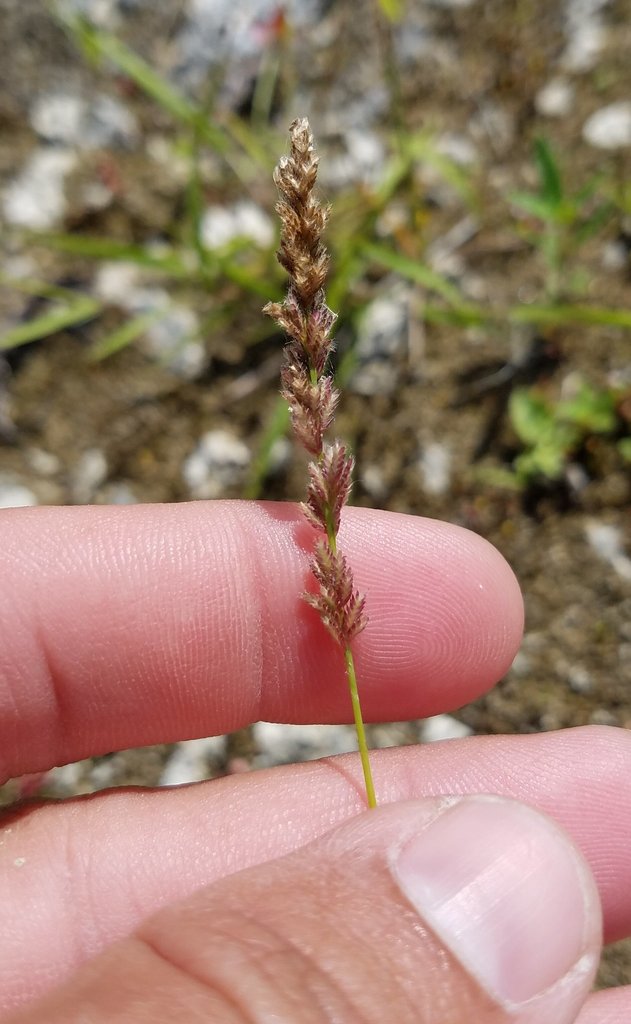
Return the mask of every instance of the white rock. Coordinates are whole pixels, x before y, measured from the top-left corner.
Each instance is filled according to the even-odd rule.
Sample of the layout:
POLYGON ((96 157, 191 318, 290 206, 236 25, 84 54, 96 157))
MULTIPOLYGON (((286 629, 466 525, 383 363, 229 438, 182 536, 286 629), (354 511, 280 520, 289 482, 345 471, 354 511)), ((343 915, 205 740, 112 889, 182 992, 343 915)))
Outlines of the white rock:
POLYGON ((9 477, 0 477, 0 509, 36 506, 38 503, 37 496, 25 486, 13 480, 9 477))
POLYGON ((55 92, 57 93, 45 93, 36 98, 30 110, 30 117, 31 125, 40 137, 49 142, 71 146, 75 145, 80 135, 82 123, 85 112, 85 100, 76 93, 55 92))
POLYGON ((463 273, 465 264, 461 256, 457 255, 459 249, 466 245, 479 231, 479 221, 470 214, 455 223, 445 234, 439 236, 427 247, 426 258, 432 268, 445 276, 460 277, 463 273))
POLYGON ((137 122, 130 110, 118 100, 105 94, 96 95, 90 102, 75 93, 58 92, 43 94, 36 99, 31 110, 31 124, 40 136, 48 142, 86 150, 105 148, 129 148, 138 138, 137 122))
POLYGON ((259 752, 252 761, 256 768, 311 760, 324 756, 356 750, 356 739, 354 727, 342 725, 287 725, 274 723, 260 722, 252 726, 253 736, 259 752))
POLYGON ((96 448, 89 448, 82 453, 72 473, 72 491, 73 499, 76 503, 83 504, 90 502, 97 490, 107 477, 108 471, 107 460, 103 451, 96 448))
POLYGON ((532 670, 532 666, 531 659, 525 651, 521 650, 515 654, 510 670, 513 674, 519 678, 523 678, 528 676, 532 670))
POLYGON ((609 240, 603 247, 601 258, 601 262, 604 269, 611 272, 618 272, 626 269, 628 262, 628 250, 623 240, 609 240))
POLYGON ((128 484, 123 481, 114 481, 105 488, 104 492, 100 497, 106 504, 123 505, 135 504, 139 503, 139 499, 128 484))
POLYGON ((159 782, 159 786, 173 786, 194 783, 208 778, 209 761, 223 761, 226 755, 227 737, 222 736, 182 741, 176 745, 164 768, 159 782))
POLYGON ((220 206, 209 207, 202 216, 201 237, 204 245, 211 250, 222 249, 236 239, 249 239, 261 248, 268 248, 274 240, 274 227, 272 221, 262 209, 253 202, 245 200, 228 207, 220 206))
MULTIPOLYGON (((189 0, 186 20, 175 41, 175 48, 179 55, 178 77, 187 84, 194 84, 207 75, 209 66, 222 64, 222 83, 225 95, 238 90, 233 81, 243 80, 246 86, 256 65, 254 61, 268 42, 269 33, 265 30, 279 7, 273 0, 189 0)), ((318 0, 288 0, 283 6, 286 10, 290 24, 295 28, 302 26, 314 27, 321 18, 323 4, 318 0)))
POLYGON ((115 757, 104 758, 92 764, 89 774, 92 787, 96 791, 109 787, 113 782, 115 775, 117 762, 115 757))
POLYGON ((593 689, 593 681, 591 675, 585 667, 580 665, 570 666, 567 672, 567 680, 572 691, 579 694, 585 694, 589 692, 593 689))
POLYGON ((61 7, 85 17, 96 27, 112 30, 117 28, 119 24, 119 7, 126 6, 138 6, 142 5, 142 0, 60 0, 61 7))
POLYGON ((620 101, 602 108, 591 115, 584 124, 582 131, 583 138, 591 145, 597 148, 609 150, 615 150, 631 146, 631 101, 620 101))
POLYGON ((164 314, 147 328, 143 340, 143 347, 149 354, 163 362, 172 372, 185 379, 193 379, 199 375, 208 363, 208 355, 205 347, 199 336, 199 322, 195 313, 188 307, 172 303, 164 314))
POLYGON ((450 160, 455 164, 462 167, 470 167, 476 163, 478 159, 478 152, 473 142, 467 135, 454 132, 446 132, 439 137, 436 143, 436 149, 438 153, 450 160))
POLYGON ((605 33, 604 28, 598 19, 593 18, 578 26, 571 32, 567 46, 561 57, 561 67, 565 70, 572 73, 585 73, 594 67, 603 48, 605 40, 605 33))
POLYGON ((138 289, 140 278, 140 270, 136 264, 120 261, 122 262, 104 262, 98 266, 95 274, 93 287, 95 295, 103 301, 124 308, 132 308, 137 304, 135 298, 138 289))
POLYGON ((602 16, 606 7, 610 6, 611 0, 565 0, 564 9, 565 32, 567 41, 566 47, 560 58, 560 63, 563 68, 573 73, 584 73, 594 67, 605 42, 605 30, 602 16))
POLYGON ((383 168, 384 158, 383 142, 377 134, 369 130, 359 131, 354 128, 349 128, 344 131, 345 152, 328 154, 326 162, 322 166, 321 182, 329 188, 342 188, 360 183, 373 184, 378 180, 383 168))
POLYGON ((62 220, 66 207, 64 191, 65 178, 77 165, 77 155, 66 149, 37 149, 27 162, 20 173, 6 188, 3 201, 4 217, 9 224, 33 230, 47 230, 53 228, 62 220))
POLYGON ((517 124, 514 115, 506 108, 491 100, 483 100, 479 105, 468 126, 473 138, 490 142, 495 152, 502 155, 508 152, 515 140, 517 124))
POLYGON ((74 795, 79 784, 84 762, 79 761, 53 768, 48 774, 46 781, 46 786, 54 795, 63 796, 74 795))
POLYGON ((593 521, 587 524, 585 530, 589 543, 599 556, 611 565, 622 578, 631 580, 631 558, 624 553, 622 531, 614 525, 593 521))
POLYGON ((354 393, 367 397, 392 394, 397 388, 399 383, 399 375, 398 370, 394 363, 379 359, 373 359, 362 364, 355 370, 349 383, 349 387, 354 393))
POLYGON ((473 730, 465 724, 460 722, 452 716, 445 714, 441 714, 429 718, 422 722, 420 731, 421 737, 421 741, 427 743, 448 740, 464 738, 472 734, 473 730))
POLYGON ((408 328, 409 306, 407 290, 393 289, 389 294, 378 297, 366 307, 359 322, 356 352, 358 364, 349 382, 350 390, 366 396, 391 393, 398 384, 398 370, 395 357, 406 350, 408 341, 408 328))
POLYGON ((83 136, 78 141, 78 145, 84 149, 119 148, 129 148, 136 142, 139 133, 136 119, 129 109, 118 100, 106 94, 97 95, 86 111, 82 128, 83 136))
POLYGON ((440 495, 445 493, 449 490, 451 479, 451 463, 452 459, 450 449, 446 444, 439 442, 431 442, 423 447, 418 463, 419 468, 422 478, 423 488, 426 493, 434 495, 440 495))
POLYGON ((375 500, 380 500, 384 498, 388 490, 382 467, 375 463, 372 463, 367 465, 363 465, 360 471, 359 477, 361 485, 368 494, 375 500))
POLYGON ((200 337, 199 319, 189 307, 171 301, 167 290, 155 287, 141 287, 138 267, 127 263, 107 263, 101 267, 96 276, 94 290, 102 300, 117 305, 135 315, 156 312, 157 318, 147 326, 141 340, 142 347, 149 356, 160 361, 178 376, 188 379, 195 379, 208 363, 208 353, 200 337))
POLYGON ((566 78, 554 78, 544 85, 537 93, 535 97, 535 106, 538 112, 544 116, 552 118, 561 118, 567 116, 572 110, 574 103, 575 93, 573 85, 566 78))
POLYGON ((356 354, 360 361, 377 357, 392 357, 406 350, 409 309, 406 292, 394 291, 390 294, 378 297, 366 307, 360 321, 356 349, 356 354))
POLYGON ((194 498, 219 498, 228 488, 242 484, 251 457, 250 450, 240 439, 224 430, 213 430, 203 436, 195 449, 184 462, 182 474, 194 498))
POLYGON ((294 450, 294 444, 286 437, 279 437, 274 440, 269 451, 267 462, 267 470, 270 475, 278 474, 287 468, 291 461, 294 450))
POLYGON ((36 447, 31 447, 25 453, 26 459, 30 467, 39 475, 45 477, 55 476, 61 470, 61 462, 57 456, 43 449, 36 447))

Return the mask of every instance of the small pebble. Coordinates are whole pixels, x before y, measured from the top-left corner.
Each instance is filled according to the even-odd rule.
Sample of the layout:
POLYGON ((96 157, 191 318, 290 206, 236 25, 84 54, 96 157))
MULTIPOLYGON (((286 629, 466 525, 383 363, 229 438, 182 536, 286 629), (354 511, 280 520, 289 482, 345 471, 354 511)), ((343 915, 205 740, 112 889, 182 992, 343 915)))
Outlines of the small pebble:
POLYGON ((174 786, 194 783, 208 778, 210 762, 221 762, 225 759, 227 744, 227 736, 223 736, 195 739, 177 743, 166 764, 159 781, 159 786, 174 786))
POLYGON ((585 141, 596 148, 608 150, 616 150, 631 147, 631 101, 621 101, 607 106, 595 112, 588 118, 583 127, 582 134, 585 141))
POLYGON ((535 107, 541 115, 552 118, 563 118, 570 114, 574 105, 575 93, 571 82, 564 78, 553 78, 537 92, 535 99, 535 107))
POLYGON ((391 393, 397 385, 398 370, 393 358, 406 351, 408 340, 409 306, 407 291, 400 289, 379 297, 367 305, 360 320, 355 353, 358 363, 348 386, 355 392, 366 396, 391 393))
POLYGON ((516 653, 509 671, 518 678, 524 678, 528 676, 532 670, 532 664, 531 659, 525 651, 521 650, 516 653))
POLYGON ((624 553, 622 532, 617 526, 592 521, 584 528, 587 538, 594 551, 604 560, 610 564, 623 579, 631 580, 631 558, 624 553))
POLYGON ((271 220, 262 208, 250 201, 244 200, 229 206, 213 206, 208 208, 202 217, 201 230, 201 238, 204 245, 210 250, 218 250, 227 246, 236 239, 249 239, 262 249, 270 248, 276 234, 271 220))
POLYGON ((451 451, 446 444, 439 442, 431 442, 423 447, 418 462, 418 466, 422 479, 423 490, 428 494, 440 495, 448 492, 451 482, 451 451))
POLYGON ((353 727, 342 725, 290 725, 262 722, 253 725, 253 735, 258 751, 254 758, 253 763, 257 768, 316 759, 320 757, 356 750, 356 735, 353 727))
POLYGON ((238 437, 224 430, 211 430, 203 436, 195 449, 184 462, 182 475, 194 498, 217 498, 223 495, 228 488, 242 484, 251 458, 250 450, 238 437))
POLYGON ((209 357, 205 345, 199 337, 199 321, 195 313, 189 307, 172 302, 161 316, 147 327, 142 342, 142 347, 149 355, 158 360, 177 376, 189 380, 195 379, 208 365, 209 357))
POLYGON ((604 269, 611 272, 617 272, 624 271, 627 267, 629 263, 629 251, 626 244, 621 240, 609 240, 603 247, 601 261, 604 269))
POLYGON ((368 495, 375 501, 380 501, 386 496, 388 489, 382 468, 378 464, 373 463, 362 466, 359 472, 359 482, 368 495))
POLYGON ((66 200, 64 190, 66 176, 76 167, 77 156, 72 151, 53 149, 37 149, 30 157, 16 178, 11 181, 5 190, 3 201, 3 210, 6 221, 12 225, 33 230, 48 230, 58 225, 63 218, 66 208, 66 200))
POLYGON ((427 743, 464 738, 472 735, 473 731, 470 727, 447 714, 440 714, 426 719, 421 723, 420 732, 421 742, 427 743))
POLYGON ((38 505, 38 500, 34 493, 25 486, 7 477, 0 477, 0 508, 6 509, 7 508, 28 507, 38 505))
POLYGON ((459 166, 468 168, 473 166, 478 161, 478 152, 473 142, 467 135, 454 132, 445 132, 436 140, 436 151, 459 166))
POLYGON ((571 690, 578 694, 588 694, 593 688, 593 681, 589 672, 581 665, 570 666, 567 672, 567 680, 571 690))
POLYGON ((99 264, 95 272, 93 288, 95 295, 103 301, 124 308, 141 307, 135 300, 135 296, 139 289, 140 277, 140 269, 137 264, 121 261, 119 262, 104 262, 99 264))
POLYGON ((106 456, 101 449, 91 448, 83 452, 73 470, 71 488, 73 501, 78 504, 86 504, 92 500, 96 491, 107 478, 108 468, 106 456))

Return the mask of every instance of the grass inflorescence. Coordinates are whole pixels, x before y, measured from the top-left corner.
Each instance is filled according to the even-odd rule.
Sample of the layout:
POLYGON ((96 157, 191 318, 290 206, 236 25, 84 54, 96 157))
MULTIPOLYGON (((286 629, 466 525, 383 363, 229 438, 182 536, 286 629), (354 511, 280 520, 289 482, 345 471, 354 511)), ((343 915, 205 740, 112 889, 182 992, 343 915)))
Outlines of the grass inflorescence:
POLYGON ((332 425, 339 394, 327 366, 333 347, 331 332, 337 316, 326 305, 324 287, 330 260, 322 239, 328 213, 315 194, 318 160, 307 118, 295 119, 290 128, 290 153, 278 162, 274 175, 280 198, 276 208, 281 221, 281 240, 277 258, 289 275, 289 287, 284 301, 267 303, 264 310, 288 335, 281 373, 283 399, 288 403, 294 436, 309 455, 307 499, 301 506, 307 520, 318 533, 310 566, 318 590, 305 592, 305 599, 319 614, 328 631, 343 650, 369 807, 376 805, 351 644, 366 625, 365 598, 354 586, 352 571, 337 542, 341 513, 350 493, 354 460, 346 446, 338 440, 329 443, 325 436, 332 425))

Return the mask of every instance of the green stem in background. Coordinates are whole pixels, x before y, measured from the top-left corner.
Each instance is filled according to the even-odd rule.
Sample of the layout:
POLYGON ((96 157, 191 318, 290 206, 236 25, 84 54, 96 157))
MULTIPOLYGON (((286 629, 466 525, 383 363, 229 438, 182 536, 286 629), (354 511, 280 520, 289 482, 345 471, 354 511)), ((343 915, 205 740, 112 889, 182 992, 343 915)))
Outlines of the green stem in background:
POLYGON ((369 808, 375 808, 377 804, 363 719, 358 691, 354 660, 350 646, 346 646, 344 650, 345 665, 352 705, 355 727, 357 735, 359 752, 362 768, 367 799, 369 808))

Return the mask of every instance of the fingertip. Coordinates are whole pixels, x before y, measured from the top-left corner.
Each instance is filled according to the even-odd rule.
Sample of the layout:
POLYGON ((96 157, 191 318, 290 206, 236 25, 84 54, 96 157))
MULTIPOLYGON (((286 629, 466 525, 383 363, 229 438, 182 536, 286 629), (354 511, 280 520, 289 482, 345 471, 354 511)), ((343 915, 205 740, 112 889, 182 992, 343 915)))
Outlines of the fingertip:
POLYGON ((413 705, 418 707, 420 686, 426 716, 464 704, 489 689, 508 670, 521 642, 524 619, 523 599, 515 574, 498 550, 481 536, 456 525, 414 516, 348 508, 340 538, 356 568, 356 581, 366 594, 370 626, 357 642, 358 663, 363 676, 382 678, 385 674, 396 679, 397 710, 388 717, 414 717, 413 705))

